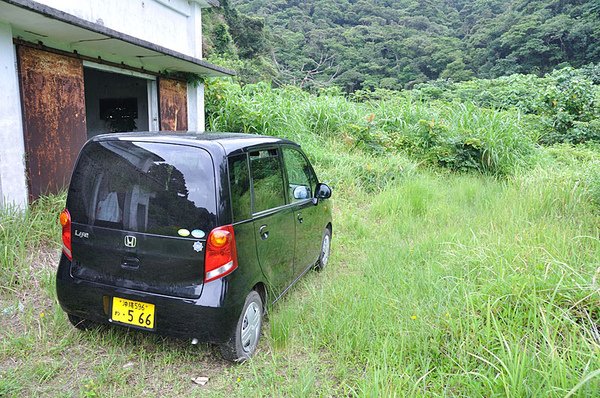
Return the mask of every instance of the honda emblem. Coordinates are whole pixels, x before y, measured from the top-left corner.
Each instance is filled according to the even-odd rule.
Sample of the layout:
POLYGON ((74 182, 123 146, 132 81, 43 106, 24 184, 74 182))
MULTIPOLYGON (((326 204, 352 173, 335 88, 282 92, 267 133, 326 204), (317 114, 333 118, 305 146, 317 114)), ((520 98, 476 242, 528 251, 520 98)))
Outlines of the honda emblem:
POLYGON ((124 243, 126 247, 133 248, 136 246, 136 237, 134 236, 126 235, 124 239, 124 243))

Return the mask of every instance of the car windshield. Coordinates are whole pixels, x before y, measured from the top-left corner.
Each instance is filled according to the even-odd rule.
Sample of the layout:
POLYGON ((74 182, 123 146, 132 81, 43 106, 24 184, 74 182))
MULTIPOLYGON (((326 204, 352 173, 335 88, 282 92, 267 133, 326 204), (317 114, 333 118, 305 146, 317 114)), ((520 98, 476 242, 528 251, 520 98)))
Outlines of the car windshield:
POLYGON ((216 224, 215 186, 212 160, 209 154, 203 149, 181 145, 122 141, 89 142, 84 148, 74 171, 70 187, 67 206, 74 222, 103 227, 163 235, 176 235, 179 229, 210 231, 216 224))

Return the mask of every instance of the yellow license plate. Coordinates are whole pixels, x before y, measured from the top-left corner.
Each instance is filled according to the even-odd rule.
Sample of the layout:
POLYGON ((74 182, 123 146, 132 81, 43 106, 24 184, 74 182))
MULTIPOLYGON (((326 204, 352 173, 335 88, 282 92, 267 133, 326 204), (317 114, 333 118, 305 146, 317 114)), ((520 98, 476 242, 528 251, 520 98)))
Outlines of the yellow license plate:
POLYGON ((154 329, 154 323, 155 305, 153 304, 130 300, 117 297, 113 297, 112 304, 112 314, 111 319, 117 322, 136 326, 149 329, 154 329))

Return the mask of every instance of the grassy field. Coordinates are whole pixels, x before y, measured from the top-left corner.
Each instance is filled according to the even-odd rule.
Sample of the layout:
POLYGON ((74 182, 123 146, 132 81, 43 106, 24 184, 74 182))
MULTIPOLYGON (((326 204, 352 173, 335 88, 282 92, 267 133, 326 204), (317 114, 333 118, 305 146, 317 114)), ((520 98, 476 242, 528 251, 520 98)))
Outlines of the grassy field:
POLYGON ((543 150, 534 168, 501 178, 424 168, 401 156, 377 157, 361 151, 349 151, 333 141, 325 146, 309 139, 305 144, 324 180, 335 183, 334 252, 328 270, 307 275, 269 314, 256 358, 242 365, 232 365, 221 360, 217 348, 110 327, 82 333, 71 327, 56 301, 54 275, 59 252, 57 216, 65 197, 45 198, 24 215, 5 210, 1 218, 0 331, 0 396, 343 396, 538 396, 542 397, 595 396, 600 389, 600 246, 599 179, 600 152, 593 148, 556 147, 543 150), (205 387, 194 384, 191 379, 200 376, 210 377, 205 387))

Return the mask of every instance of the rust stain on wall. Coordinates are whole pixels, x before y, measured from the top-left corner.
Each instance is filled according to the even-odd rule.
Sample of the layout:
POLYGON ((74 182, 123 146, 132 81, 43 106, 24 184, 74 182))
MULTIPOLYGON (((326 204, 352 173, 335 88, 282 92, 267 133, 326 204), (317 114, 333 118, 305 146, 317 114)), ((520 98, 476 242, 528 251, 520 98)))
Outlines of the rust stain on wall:
POLYGON ((68 185, 75 160, 87 137, 86 126, 83 68, 81 60, 25 46, 18 46, 19 73, 22 102, 25 145, 30 199, 34 199, 44 194, 55 193, 68 185))
POLYGON ((159 78, 158 83, 160 118, 160 130, 185 131, 188 129, 187 102, 187 83, 173 79, 159 78))

